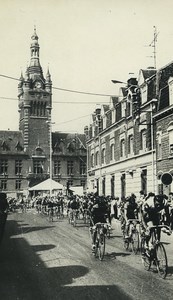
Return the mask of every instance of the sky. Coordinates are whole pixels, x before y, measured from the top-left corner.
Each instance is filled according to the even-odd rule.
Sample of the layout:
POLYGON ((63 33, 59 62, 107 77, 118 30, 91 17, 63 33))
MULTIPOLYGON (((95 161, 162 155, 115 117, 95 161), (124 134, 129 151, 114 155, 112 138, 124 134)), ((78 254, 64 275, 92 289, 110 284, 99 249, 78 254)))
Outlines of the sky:
POLYGON ((139 70, 154 66, 153 47, 150 46, 154 37, 154 25, 157 30, 156 55, 157 69, 173 61, 173 20, 172 16, 173 0, 71 0, 32 0, 28 1, 20 0, 0 0, 0 106, 0 130, 19 130, 18 97, 18 81, 3 77, 8 76, 19 79, 21 72, 25 73, 26 68, 30 61, 30 50, 31 38, 35 26, 39 38, 40 52, 40 62, 45 76, 48 66, 51 74, 53 87, 67 90, 84 92, 85 94, 53 89, 52 102, 53 106, 52 113, 53 131, 73 132, 84 133, 84 127, 90 123, 91 116, 97 104, 109 103, 111 95, 117 95, 120 85, 111 83, 113 79, 120 80, 126 82, 131 77, 138 77, 139 70), (101 94, 100 96, 90 94, 101 94))

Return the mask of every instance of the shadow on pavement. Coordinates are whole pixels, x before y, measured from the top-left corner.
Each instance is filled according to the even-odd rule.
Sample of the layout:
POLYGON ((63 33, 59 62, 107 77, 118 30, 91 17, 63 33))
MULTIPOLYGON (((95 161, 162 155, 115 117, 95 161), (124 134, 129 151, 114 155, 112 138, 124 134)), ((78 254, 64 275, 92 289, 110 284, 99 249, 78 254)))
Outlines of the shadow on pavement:
MULTIPOLYGON (((90 300, 94 299, 99 300, 128 300, 133 299, 127 295, 116 285, 99 285, 94 282, 90 285, 86 286, 84 276, 89 273, 90 270, 85 266, 81 265, 69 265, 48 267, 47 264, 42 261, 36 251, 48 251, 57 246, 51 244, 30 246, 24 237, 17 237, 14 239, 10 237, 16 236, 20 226, 19 226, 17 222, 9 220, 7 224, 3 241, 0 248, 0 300, 12 300, 16 299, 21 300, 50 300, 48 299, 57 300, 90 300)), ((48 227, 34 227, 34 230, 41 230, 48 227)), ((58 260, 55 261, 58 265, 58 260)))

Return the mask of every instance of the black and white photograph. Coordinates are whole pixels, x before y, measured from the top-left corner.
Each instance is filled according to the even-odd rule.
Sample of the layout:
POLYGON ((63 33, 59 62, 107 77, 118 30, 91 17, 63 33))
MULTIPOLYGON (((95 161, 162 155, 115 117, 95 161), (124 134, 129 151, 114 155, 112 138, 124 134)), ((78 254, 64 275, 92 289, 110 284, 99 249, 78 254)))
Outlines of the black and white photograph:
POLYGON ((96 0, 0 0, 0 300, 173 300, 173 12, 173 2, 169 0, 96 0))

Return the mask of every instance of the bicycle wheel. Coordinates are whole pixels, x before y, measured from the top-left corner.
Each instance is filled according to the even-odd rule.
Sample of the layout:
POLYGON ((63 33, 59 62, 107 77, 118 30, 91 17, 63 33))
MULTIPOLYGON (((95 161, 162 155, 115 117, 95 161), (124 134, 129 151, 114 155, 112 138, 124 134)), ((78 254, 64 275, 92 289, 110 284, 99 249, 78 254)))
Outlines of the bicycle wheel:
POLYGON ((145 270, 149 271, 151 266, 151 261, 149 256, 146 251, 145 244, 145 240, 143 237, 141 240, 140 252, 141 250, 141 257, 143 265, 145 270))
POLYGON ((53 216, 52 211, 49 211, 49 222, 53 222, 53 216))
POLYGON ((125 250, 127 251, 129 248, 129 239, 125 238, 125 234, 124 232, 123 239, 123 245, 125 250))
POLYGON ((73 220, 73 226, 76 227, 76 215, 74 213, 73 220))
POLYGON ((105 235, 104 234, 100 234, 99 239, 98 251, 99 259, 102 260, 103 260, 105 253, 105 235))
POLYGON ((156 257, 155 259, 158 272, 160 276, 164 279, 166 277, 168 268, 167 257, 166 253, 165 248, 162 243, 158 243, 156 246, 156 250, 155 253, 156 257))
POLYGON ((99 251, 98 253, 99 247, 99 240, 100 239, 96 238, 96 243, 95 244, 96 248, 95 249, 94 255, 97 259, 98 255, 99 251))
POLYGON ((138 230, 136 230, 132 232, 131 240, 132 246, 132 250, 136 255, 139 249, 139 234, 138 230))

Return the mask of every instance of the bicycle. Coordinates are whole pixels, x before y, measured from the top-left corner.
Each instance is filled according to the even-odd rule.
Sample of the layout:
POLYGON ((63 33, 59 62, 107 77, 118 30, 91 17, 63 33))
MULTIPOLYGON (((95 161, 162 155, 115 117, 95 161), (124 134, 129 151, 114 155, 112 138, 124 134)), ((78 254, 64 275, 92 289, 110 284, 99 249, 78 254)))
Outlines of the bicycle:
POLYGON ((104 257, 105 253, 105 237, 107 230, 108 224, 106 223, 97 223, 92 227, 91 227, 90 231, 93 241, 93 235, 96 234, 95 242, 95 246, 94 255, 97 259, 97 256, 101 262, 102 261, 104 257), (95 231, 96 229, 96 233, 95 231), (94 227, 96 228, 93 228, 94 227))
POLYGON ((62 213, 62 208, 59 206, 57 206, 55 211, 57 219, 64 218, 63 211, 62 213))
POLYGON ((54 212, 54 208, 52 207, 48 209, 48 218, 49 222, 53 222, 54 212))
POLYGON ((130 219, 128 220, 129 224, 129 237, 127 238, 125 237, 126 233, 125 226, 123 228, 123 234, 124 246, 125 250, 128 250, 131 243, 131 248, 135 255, 136 254, 137 254, 139 250, 139 232, 137 228, 137 224, 139 224, 139 219, 130 219))
POLYGON ((83 212, 83 216, 84 224, 87 224, 88 220, 89 210, 88 209, 84 209, 83 212))
POLYGON ((146 247, 146 236, 144 233, 141 237, 141 254, 142 262, 144 266, 144 269, 148 271, 151 269, 151 266, 156 267, 157 271, 161 278, 165 279, 167 275, 168 268, 168 264, 166 251, 164 246, 162 242, 160 240, 158 236, 158 233, 160 236, 161 228, 165 228, 169 230, 171 229, 167 226, 165 225, 159 225, 155 226, 151 226, 150 229, 151 238, 150 236, 151 249, 148 249, 148 247, 146 247))
POLYGON ((72 218, 71 221, 71 225, 72 223, 75 228, 76 226, 76 221, 78 217, 79 212, 78 209, 72 209, 71 218, 72 218))

